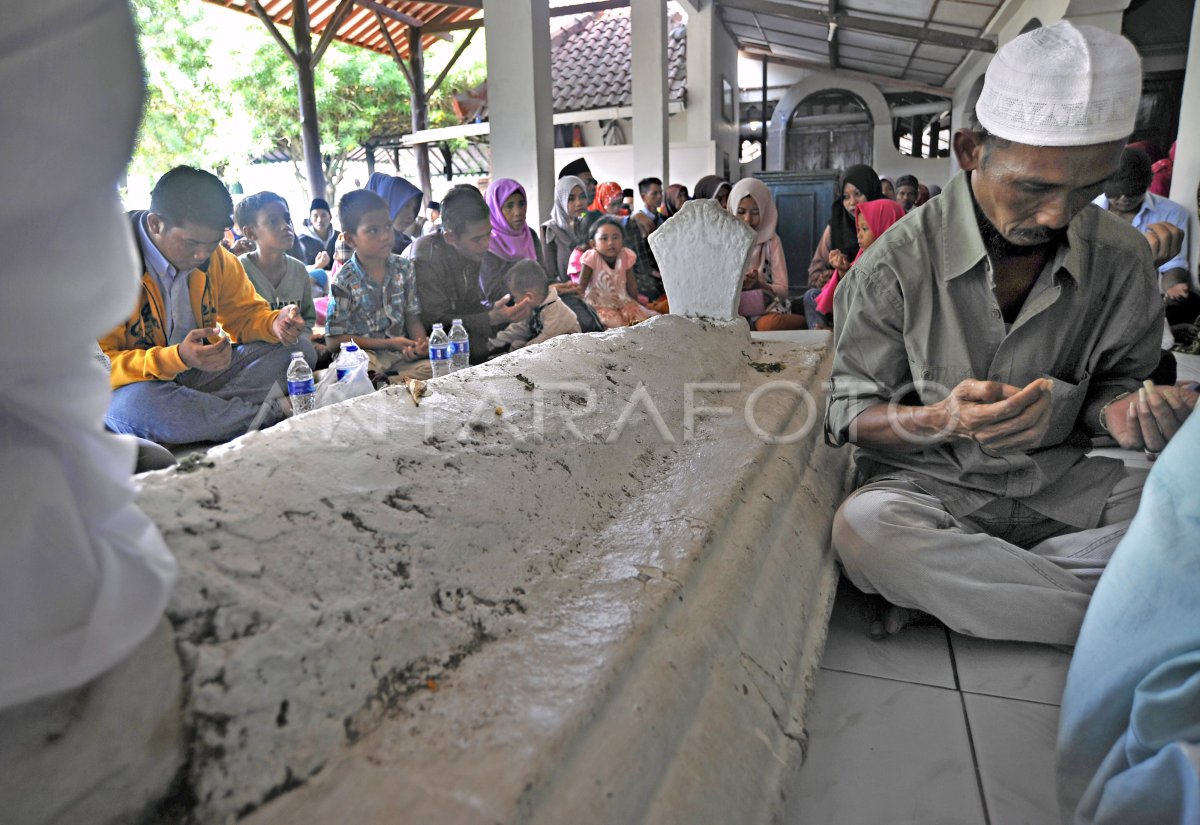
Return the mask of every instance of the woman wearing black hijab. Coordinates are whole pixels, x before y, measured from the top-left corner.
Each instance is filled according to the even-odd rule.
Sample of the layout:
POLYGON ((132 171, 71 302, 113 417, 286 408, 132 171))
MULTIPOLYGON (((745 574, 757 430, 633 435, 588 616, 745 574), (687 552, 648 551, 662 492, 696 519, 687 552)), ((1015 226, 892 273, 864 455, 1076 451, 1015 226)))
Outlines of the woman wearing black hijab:
POLYGON ((836 268, 845 273, 859 250, 855 217, 855 208, 860 203, 883 197, 880 179, 872 167, 864 164, 848 167, 843 174, 839 188, 840 198, 834 202, 829 223, 822 235, 809 267, 809 287, 820 289, 829 279, 836 268))

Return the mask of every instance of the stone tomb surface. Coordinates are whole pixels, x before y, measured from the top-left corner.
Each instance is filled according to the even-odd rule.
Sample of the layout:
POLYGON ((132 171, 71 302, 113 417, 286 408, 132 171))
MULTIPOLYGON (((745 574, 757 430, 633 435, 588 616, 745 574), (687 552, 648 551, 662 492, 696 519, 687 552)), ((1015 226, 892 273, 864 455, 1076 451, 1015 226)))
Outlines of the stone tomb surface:
POLYGON ((633 328, 563 337, 433 382, 419 409, 399 386, 315 412, 236 441, 187 466, 147 475, 141 500, 181 562, 182 576, 169 609, 184 667, 185 723, 191 735, 182 793, 191 821, 269 823, 764 821, 776 807, 779 781, 801 750, 804 704, 817 667, 837 575, 827 549, 830 523, 846 477, 846 453, 825 447, 820 436, 823 380, 828 370, 827 336, 810 334, 804 343, 754 342, 742 320, 722 325, 665 315, 633 328), (792 443, 773 443, 762 434, 800 432, 792 443))

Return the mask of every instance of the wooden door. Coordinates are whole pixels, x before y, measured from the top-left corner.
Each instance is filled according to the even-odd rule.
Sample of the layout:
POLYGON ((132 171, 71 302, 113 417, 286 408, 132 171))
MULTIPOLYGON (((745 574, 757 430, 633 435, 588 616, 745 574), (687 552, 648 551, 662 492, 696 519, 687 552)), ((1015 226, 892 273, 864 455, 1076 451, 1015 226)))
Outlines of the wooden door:
POLYGON ((808 284, 808 266, 828 221, 833 204, 838 177, 835 171, 811 172, 766 172, 756 174, 770 189, 778 211, 777 233, 780 237, 788 267, 790 290, 794 298, 802 295, 808 284))

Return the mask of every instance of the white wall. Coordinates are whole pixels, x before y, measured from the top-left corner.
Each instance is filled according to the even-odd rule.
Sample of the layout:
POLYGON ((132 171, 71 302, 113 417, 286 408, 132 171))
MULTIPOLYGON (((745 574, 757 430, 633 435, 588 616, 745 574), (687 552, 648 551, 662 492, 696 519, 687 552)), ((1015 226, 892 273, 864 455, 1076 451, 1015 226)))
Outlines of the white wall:
MULTIPOLYGON (((700 11, 688 10, 687 69, 688 84, 687 107, 687 141, 691 144, 712 143, 712 157, 704 174, 723 173, 723 157, 728 157, 732 175, 737 176, 739 151, 739 143, 736 99, 734 108, 735 123, 727 123, 722 116, 722 75, 733 85, 736 98, 738 83, 738 54, 735 43, 721 23, 714 3, 708 1, 700 11)), ((672 179, 681 183, 686 181, 672 169, 672 179)))
MULTIPOLYGON (((717 164, 710 173, 722 173, 722 152, 728 159, 732 173, 736 175, 739 167, 740 141, 739 107, 737 101, 738 73, 738 54, 736 43, 721 23, 717 22, 713 29, 712 65, 713 69, 712 87, 714 94, 712 112, 712 139, 716 141, 718 149, 717 164), (733 86, 735 98, 733 110, 734 122, 730 123, 723 118, 721 109, 722 77, 726 77, 733 86)), ((706 8, 716 14, 715 3, 710 3, 706 8)))
POLYGON ((905 174, 915 175, 922 182, 944 185, 951 175, 949 158, 918 158, 901 154, 893 142, 890 109, 879 88, 872 83, 824 72, 802 70, 802 79, 787 92, 776 108, 769 125, 767 150, 769 170, 785 169, 787 123, 796 107, 809 95, 825 89, 841 89, 857 95, 866 104, 873 123, 872 166, 879 175, 893 177, 905 174))
POLYGON ((1200 71, 1200 13, 1193 13, 1191 33, 1180 115, 1180 124, 1170 192, 1170 198, 1186 208, 1190 216, 1189 237, 1189 258, 1192 289, 1200 292, 1200 276, 1197 271, 1200 260, 1200 228, 1197 224, 1197 187, 1200 182, 1200 71))
MULTIPOLYGON (((669 141, 683 143, 689 140, 688 130, 687 111, 670 114, 668 121, 668 133, 669 141)), ((584 147, 592 147, 603 146, 604 127, 609 121, 597 121, 593 120, 579 124, 582 130, 584 147)), ((625 134, 626 142, 632 143, 633 137, 633 117, 617 118, 625 134)))

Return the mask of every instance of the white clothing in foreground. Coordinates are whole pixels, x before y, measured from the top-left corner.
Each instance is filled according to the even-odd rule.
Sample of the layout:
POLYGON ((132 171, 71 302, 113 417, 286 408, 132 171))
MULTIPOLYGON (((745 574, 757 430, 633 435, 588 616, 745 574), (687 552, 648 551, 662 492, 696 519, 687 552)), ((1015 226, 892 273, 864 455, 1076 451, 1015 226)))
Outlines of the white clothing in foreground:
POLYGON ((1058 780, 1063 822, 1081 825, 1195 825, 1200 822, 1200 537, 1200 488, 1196 483, 1196 468, 1200 463, 1200 415, 1193 414, 1159 457, 1145 484, 1138 512, 1095 589, 1070 667, 1060 718, 1058 780))
POLYGON ((7 386, 0 398, 0 515, 5 535, 0 551, 0 709, 83 684, 125 658, 159 624, 177 569, 153 523, 134 506, 135 444, 102 430, 110 393, 107 377, 94 358, 97 338, 127 315, 140 274, 115 186, 129 158, 140 110, 140 68, 131 13, 124 0, 48 0, 38 3, 7 5, 0 19, 0 88, 4 89, 6 111, 21 113, 1 126, 0 173, 11 196, 0 200, 0 224, 17 237, 39 239, 36 255, 8 257, 0 265, 6 296, 0 304, 0 370, 7 386))

